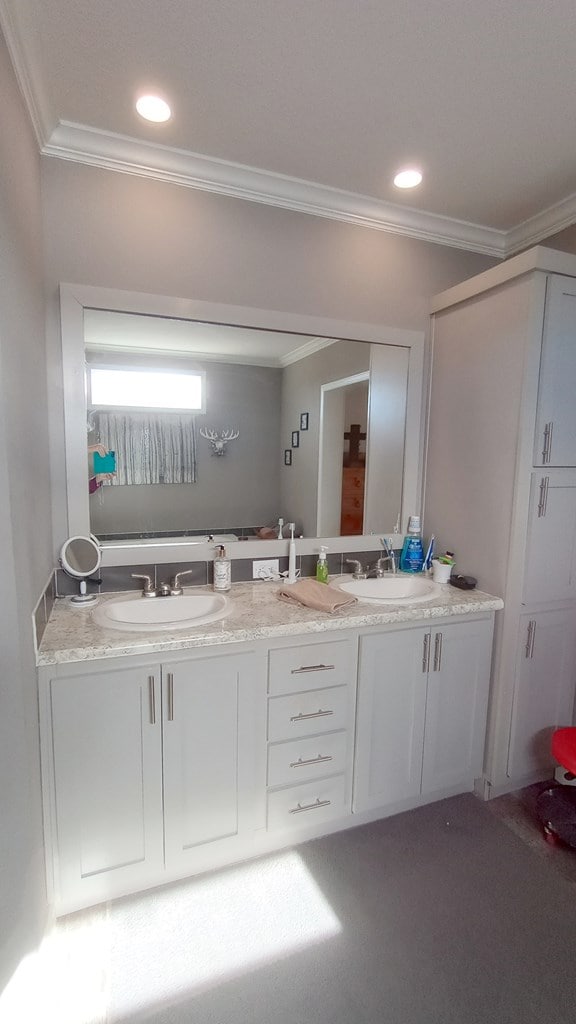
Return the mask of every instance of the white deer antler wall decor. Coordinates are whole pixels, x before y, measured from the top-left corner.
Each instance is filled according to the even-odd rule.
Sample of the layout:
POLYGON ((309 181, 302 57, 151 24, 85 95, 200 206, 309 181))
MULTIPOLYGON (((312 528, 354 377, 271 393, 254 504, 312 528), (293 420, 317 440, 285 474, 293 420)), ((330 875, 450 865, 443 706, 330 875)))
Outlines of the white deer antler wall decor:
POLYGON ((212 429, 206 429, 200 428, 200 435, 209 441, 212 446, 212 455, 222 456, 226 453, 226 445, 230 441, 239 437, 239 431, 231 429, 224 430, 220 433, 212 429))

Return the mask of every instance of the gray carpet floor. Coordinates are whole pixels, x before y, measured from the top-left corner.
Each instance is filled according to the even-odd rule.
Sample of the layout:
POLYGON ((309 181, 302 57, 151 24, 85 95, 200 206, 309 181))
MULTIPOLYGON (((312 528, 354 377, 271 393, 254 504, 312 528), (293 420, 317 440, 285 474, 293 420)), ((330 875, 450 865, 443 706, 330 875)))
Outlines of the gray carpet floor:
MULTIPOLYGON (((121 943, 138 944, 137 929, 149 918, 146 901, 150 900, 151 918, 157 910, 154 893, 109 904, 108 921, 114 934, 115 914, 123 922, 113 940, 106 1020, 126 1024, 147 1021, 156 1024, 519 1024, 567 1024, 576 1020, 576 886, 472 795, 465 795, 296 847, 298 855, 339 924, 338 930, 235 972, 233 976, 158 998, 149 995, 131 1010, 122 1009, 121 991, 127 984, 138 990, 138 971, 147 970, 136 953, 133 962, 122 953, 121 943)), ((215 951, 231 939, 216 928, 210 939, 215 951)), ((255 895, 253 930, 266 910, 255 895)), ((192 968, 195 958, 194 942, 189 940, 185 953, 192 968)), ((199 927, 213 928, 209 915, 199 927)), ((267 858, 256 863, 265 875, 267 858)), ((178 906, 178 886, 171 890, 178 906)), ((175 935, 183 922, 173 921, 175 935)))

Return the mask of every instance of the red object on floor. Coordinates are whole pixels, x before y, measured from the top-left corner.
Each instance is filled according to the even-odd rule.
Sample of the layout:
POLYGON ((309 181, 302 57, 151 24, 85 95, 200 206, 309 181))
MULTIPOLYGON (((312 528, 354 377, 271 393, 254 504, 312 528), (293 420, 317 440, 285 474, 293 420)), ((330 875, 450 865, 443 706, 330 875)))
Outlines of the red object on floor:
POLYGON ((551 746, 552 754, 556 761, 569 772, 576 775, 576 727, 567 727, 558 729, 553 733, 551 746))

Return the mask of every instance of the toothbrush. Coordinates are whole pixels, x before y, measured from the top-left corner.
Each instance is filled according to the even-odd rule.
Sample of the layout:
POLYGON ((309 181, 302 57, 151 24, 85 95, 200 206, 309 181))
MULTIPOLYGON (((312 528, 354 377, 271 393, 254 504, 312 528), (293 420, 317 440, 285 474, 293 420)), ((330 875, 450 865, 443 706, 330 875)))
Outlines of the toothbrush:
POLYGON ((434 551, 435 536, 433 534, 429 543, 425 558, 423 566, 424 570, 431 568, 432 559, 434 551))

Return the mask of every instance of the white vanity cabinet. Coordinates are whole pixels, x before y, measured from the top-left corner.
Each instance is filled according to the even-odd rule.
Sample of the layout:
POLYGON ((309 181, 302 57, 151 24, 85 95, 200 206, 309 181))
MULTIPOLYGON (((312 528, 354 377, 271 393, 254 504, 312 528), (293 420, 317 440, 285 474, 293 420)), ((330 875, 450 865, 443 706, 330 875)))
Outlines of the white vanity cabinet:
POLYGON ((442 622, 432 628, 408 628, 366 635, 361 638, 358 689, 357 734, 353 809, 357 814, 377 807, 398 806, 423 796, 442 795, 471 788, 482 767, 488 695, 492 621, 491 617, 452 623, 442 622))
POLYGON ((357 634, 325 641, 296 643, 269 651, 268 700, 267 827, 269 832, 297 833, 316 828, 319 824, 350 815, 357 659, 357 634))
POLYGON ((424 520, 426 531, 435 534, 439 547, 455 551, 458 571, 476 576, 480 587, 503 597, 505 609, 497 619, 488 733, 482 792, 487 798, 527 785, 551 775, 550 734, 555 725, 571 725, 576 678, 576 649, 573 641, 576 592, 576 256, 536 247, 433 299, 432 338, 432 370, 424 520))
POLYGON ((88 670, 77 664, 41 670, 40 685, 46 822, 51 853, 50 864, 56 907, 63 913, 234 859, 234 850, 263 823, 263 800, 258 798, 264 749, 265 658, 231 648, 215 656, 193 651, 184 659, 154 664, 123 659, 88 670))

